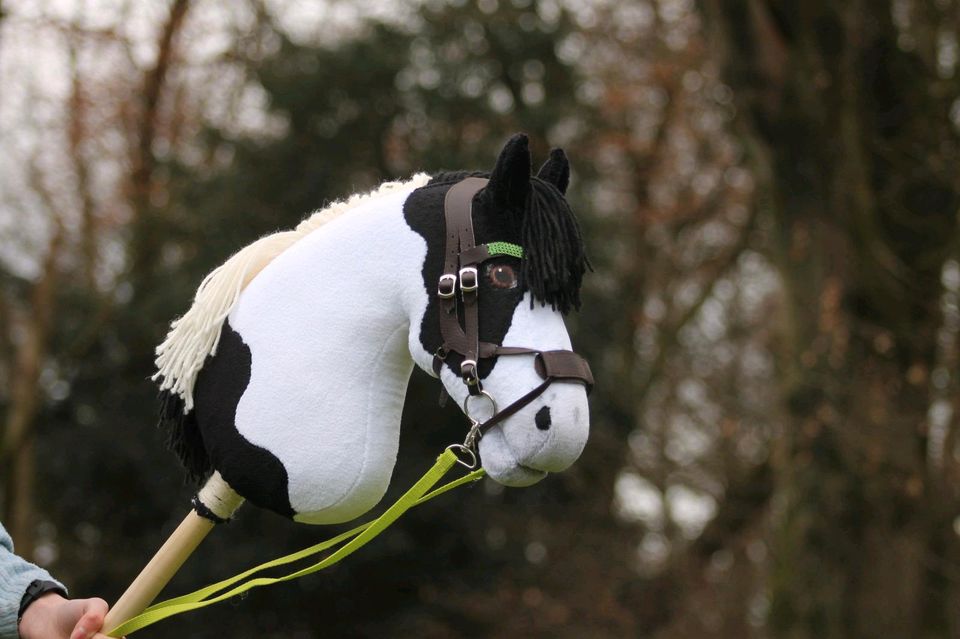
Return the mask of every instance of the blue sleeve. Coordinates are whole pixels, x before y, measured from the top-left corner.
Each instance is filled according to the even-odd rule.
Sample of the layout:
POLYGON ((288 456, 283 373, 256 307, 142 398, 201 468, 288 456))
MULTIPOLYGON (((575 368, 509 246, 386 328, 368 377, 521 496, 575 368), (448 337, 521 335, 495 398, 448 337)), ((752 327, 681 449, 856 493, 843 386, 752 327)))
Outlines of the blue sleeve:
POLYGON ((4 527, 0 523, 0 639, 18 639, 17 616, 21 600, 29 584, 35 580, 46 580, 55 581, 47 571, 32 564, 14 554, 12 540, 4 527))

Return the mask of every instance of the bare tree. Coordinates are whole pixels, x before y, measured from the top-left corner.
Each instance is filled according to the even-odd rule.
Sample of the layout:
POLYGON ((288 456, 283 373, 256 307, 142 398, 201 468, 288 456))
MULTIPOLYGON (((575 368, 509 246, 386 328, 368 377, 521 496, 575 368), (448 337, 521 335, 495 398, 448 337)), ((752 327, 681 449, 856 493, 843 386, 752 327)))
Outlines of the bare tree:
MULTIPOLYGON (((43 202, 43 210, 33 214, 49 221, 52 229, 43 246, 37 276, 28 283, 28 292, 21 301, 5 300, 2 315, 3 342, 12 346, 3 367, 12 385, 5 407, 3 440, 0 452, 0 466, 4 471, 3 519, 22 554, 31 556, 35 535, 33 531, 35 503, 33 492, 35 468, 33 441, 37 428, 36 417, 45 396, 40 373, 58 359, 49 351, 65 267, 79 263, 83 286, 93 295, 97 290, 99 221, 102 214, 91 183, 89 160, 84 146, 94 145, 101 132, 91 127, 88 106, 92 98, 80 60, 81 51, 91 34, 82 31, 82 11, 74 24, 63 24, 54 19, 32 27, 63 33, 71 84, 63 111, 62 128, 67 164, 53 168, 32 158, 30 187, 32 199, 43 202), (75 202, 75 210, 64 210, 63 202, 75 202), (49 173, 61 169, 69 178, 49 173)), ((161 100, 173 59, 177 33, 181 28, 190 3, 185 0, 175 0, 158 36, 156 61, 143 72, 141 82, 143 100, 136 119, 130 182, 134 212, 144 211, 148 205, 154 164, 153 151, 161 100)), ((109 315, 110 297, 104 297, 101 309, 90 316, 74 345, 79 348, 109 315)), ((113 46, 116 39, 93 33, 93 48, 113 46)))
POLYGON ((943 322, 941 276, 948 259, 955 254, 960 186, 954 169, 959 157, 957 130, 948 116, 958 85, 938 69, 934 33, 950 24, 947 3, 898 2, 798 3, 752 0, 703 3, 711 39, 737 100, 739 131, 765 198, 758 203, 771 226, 769 255, 778 268, 784 293, 777 364, 789 427, 777 454, 776 487, 783 504, 773 531, 770 625, 781 636, 850 637, 956 635, 944 582, 929 569, 954 554, 955 536, 946 542, 940 478, 928 465, 928 415, 931 399, 931 374, 937 367, 937 334, 943 322))
POLYGON ((34 457, 33 438, 34 423, 41 397, 40 375, 47 356, 52 321, 56 305, 56 292, 60 277, 60 263, 64 246, 65 234, 62 221, 54 216, 54 229, 47 246, 39 277, 32 287, 25 320, 17 323, 23 335, 15 342, 10 369, 12 388, 4 426, 4 435, 0 458, 0 466, 4 471, 4 520, 22 555, 31 557, 33 548, 33 515, 34 457))

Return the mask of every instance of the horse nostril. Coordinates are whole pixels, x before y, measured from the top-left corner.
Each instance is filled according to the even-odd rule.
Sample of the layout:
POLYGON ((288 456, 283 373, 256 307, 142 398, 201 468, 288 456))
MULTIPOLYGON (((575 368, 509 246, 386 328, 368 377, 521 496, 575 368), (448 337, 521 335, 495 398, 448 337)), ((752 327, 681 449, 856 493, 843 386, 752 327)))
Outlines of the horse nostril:
POLYGON ((548 430, 551 424, 550 407, 544 406, 535 414, 535 423, 537 428, 541 430, 548 430))

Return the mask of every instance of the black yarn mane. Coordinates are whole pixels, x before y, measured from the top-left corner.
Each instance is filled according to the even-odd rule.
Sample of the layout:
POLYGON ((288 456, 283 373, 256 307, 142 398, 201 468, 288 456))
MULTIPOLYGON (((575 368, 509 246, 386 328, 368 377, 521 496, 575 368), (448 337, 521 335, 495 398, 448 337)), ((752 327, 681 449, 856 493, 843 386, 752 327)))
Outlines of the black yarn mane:
POLYGON ((160 407, 158 425, 166 434, 166 447, 177 455, 185 470, 187 481, 199 484, 210 474, 213 469, 202 440, 195 411, 185 414, 185 404, 179 394, 164 390, 159 393, 160 407))
MULTIPOLYGON (((524 251, 521 270, 521 279, 524 287, 532 293, 531 305, 536 299, 565 314, 581 307, 580 290, 584 273, 592 267, 587 256, 580 227, 565 198, 554 185, 537 177, 531 177, 531 186, 523 212, 514 212, 513 219, 521 219, 519 234, 524 251)), ((469 177, 490 177, 487 172, 453 171, 439 173, 430 180, 429 184, 454 183, 469 177)))

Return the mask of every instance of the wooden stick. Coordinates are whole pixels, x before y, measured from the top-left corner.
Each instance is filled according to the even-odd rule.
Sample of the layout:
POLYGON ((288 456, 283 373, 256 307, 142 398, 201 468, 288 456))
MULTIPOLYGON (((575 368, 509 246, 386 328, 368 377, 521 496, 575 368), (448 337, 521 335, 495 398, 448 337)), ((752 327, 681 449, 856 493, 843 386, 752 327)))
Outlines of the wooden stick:
POLYGON ((143 611, 154 599, 215 525, 211 520, 199 516, 195 511, 191 510, 183 521, 167 540, 106 615, 103 626, 107 630, 111 630, 143 611))
MULTIPOLYGON (((157 596, 215 525, 213 521, 197 514, 196 510, 191 510, 182 522, 161 547, 106 615, 103 628, 109 631, 142 612, 157 596)), ((214 473, 198 495, 198 500, 221 519, 228 519, 244 500, 220 477, 219 473, 214 473)))

